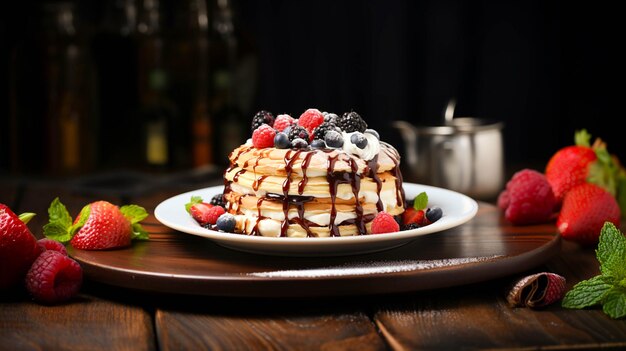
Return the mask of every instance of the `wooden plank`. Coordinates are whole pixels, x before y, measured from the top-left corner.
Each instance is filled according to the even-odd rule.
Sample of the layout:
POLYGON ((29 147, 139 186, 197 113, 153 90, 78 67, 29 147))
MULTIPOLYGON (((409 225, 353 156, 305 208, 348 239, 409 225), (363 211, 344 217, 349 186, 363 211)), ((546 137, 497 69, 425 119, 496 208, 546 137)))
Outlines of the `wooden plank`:
MULTIPOLYGON (((67 303, 53 306, 41 305, 31 301, 24 290, 19 290, 3 295, 0 299, 0 350, 28 350, 39 349, 62 350, 156 350, 152 316, 140 305, 131 306, 123 303, 96 298, 92 294, 100 294, 100 289, 89 288, 89 281, 86 281, 79 295, 67 303)), ((42 237, 42 227, 48 221, 47 209, 51 201, 58 196, 67 207, 72 216, 76 216, 82 207, 92 201, 102 199, 116 203, 120 200, 113 197, 95 198, 68 190, 63 184, 42 182, 35 184, 29 184, 23 192, 19 202, 18 212, 34 212, 38 215, 29 223, 29 227, 36 236, 42 237)))
POLYGON ((301 305, 288 311, 281 304, 276 312, 264 309, 260 313, 259 308, 251 306, 249 311, 243 313, 240 305, 235 301, 231 301, 231 306, 236 312, 222 310, 198 312, 184 312, 158 309, 156 313, 156 326, 158 342, 162 350, 199 350, 203 349, 220 350, 382 350, 387 349, 370 320, 364 313, 356 311, 335 313, 331 311, 323 312, 301 311, 301 305))
MULTIPOLYGON (((504 297, 509 287, 519 276, 479 284, 418 294, 404 298, 395 303, 381 305, 374 314, 374 319, 382 334, 393 349, 452 349, 464 344, 467 348, 529 348, 566 349, 575 348, 584 349, 599 348, 626 349, 626 324, 609 318, 599 309, 571 310, 562 308, 559 303, 537 310, 509 307, 504 297)), ((536 271, 550 271, 563 275, 567 280, 568 289, 580 280, 590 278, 599 272, 593 248, 584 249, 569 242, 564 242, 561 254, 536 271)))
POLYGON ((25 350, 127 350, 131 351, 156 349, 153 334, 151 318, 142 308, 125 305, 97 299, 87 295, 83 294, 68 303, 55 306, 46 306, 23 300, 4 301, 0 303, 0 350, 14 351, 25 350))

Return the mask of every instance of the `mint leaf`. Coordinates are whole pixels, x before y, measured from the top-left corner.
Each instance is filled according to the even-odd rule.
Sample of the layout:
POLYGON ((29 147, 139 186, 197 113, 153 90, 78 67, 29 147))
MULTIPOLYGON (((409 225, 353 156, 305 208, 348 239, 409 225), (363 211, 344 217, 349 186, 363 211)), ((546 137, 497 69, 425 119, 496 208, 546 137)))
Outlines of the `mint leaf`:
POLYGON ((606 280, 603 276, 599 275, 588 280, 582 281, 575 285, 564 297, 562 301, 562 307, 575 309, 579 309, 596 305, 601 303, 602 300, 612 287, 611 283, 604 281, 606 280))
POLYGON ((591 136, 587 131, 586 129, 583 129, 576 132, 574 140, 575 140, 575 144, 579 146, 585 146, 590 147, 590 144, 591 136))
POLYGON ((29 224, 27 223, 37 214, 33 213, 28 212, 20 214, 18 218, 25 224, 29 224))
POLYGON ((52 202, 48 210, 49 218, 49 222, 58 223, 66 227, 70 227, 72 224, 72 219, 64 204, 63 205, 57 196, 52 202))
POLYGON ((135 205, 125 205, 120 208, 120 210, 125 217, 133 224, 138 223, 147 217, 148 215, 147 211, 143 207, 135 205))
POLYGON ((188 213, 190 212, 190 208, 194 205, 203 202, 203 199, 199 196, 192 196, 189 203, 185 204, 185 208, 188 213))
POLYGON ((79 214, 79 217, 75 224, 74 224, 69 228, 69 232, 72 238, 75 235, 78 230, 84 226, 89 217, 90 213, 90 205, 85 205, 79 214))
POLYGON ((606 314, 615 319, 620 318, 626 316, 626 290, 623 288, 612 288, 608 293, 605 298, 603 305, 603 310, 606 314))
POLYGON ((427 207, 428 203, 428 197, 426 193, 422 192, 415 197, 413 206, 415 210, 423 210, 427 207))
POLYGON ((612 276, 619 280, 626 277, 626 266, 624 262, 626 259, 626 238, 614 224, 606 221, 602 228, 596 254, 598 260, 600 264, 601 273, 604 275, 612 276))
POLYGON ((60 242, 64 244, 70 241, 72 237, 68 229, 68 228, 58 223, 51 222, 43 226, 44 236, 47 238, 60 242))
POLYGON ((133 225, 132 223, 132 240, 147 240, 149 239, 149 235, 147 231, 138 223, 134 223, 133 225))

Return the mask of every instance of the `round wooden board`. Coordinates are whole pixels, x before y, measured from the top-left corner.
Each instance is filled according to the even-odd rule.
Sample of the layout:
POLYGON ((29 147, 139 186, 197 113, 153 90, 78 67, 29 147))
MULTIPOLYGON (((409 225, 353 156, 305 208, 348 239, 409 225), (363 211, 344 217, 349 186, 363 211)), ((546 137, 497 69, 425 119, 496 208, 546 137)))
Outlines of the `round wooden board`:
POLYGON ((502 218, 501 211, 491 204, 480 203, 476 217, 465 224, 442 232, 421 237, 401 247, 371 254, 335 257, 286 257, 250 254, 224 248, 207 239, 174 231, 156 224, 147 227, 152 238, 145 242, 137 242, 127 249, 104 251, 86 251, 67 248, 70 255, 80 262, 88 279, 116 286, 157 292, 200 295, 260 297, 291 297, 357 295, 395 293, 441 288, 485 281, 529 270, 543 263, 560 250, 560 239, 553 224, 526 226, 512 226, 502 218))

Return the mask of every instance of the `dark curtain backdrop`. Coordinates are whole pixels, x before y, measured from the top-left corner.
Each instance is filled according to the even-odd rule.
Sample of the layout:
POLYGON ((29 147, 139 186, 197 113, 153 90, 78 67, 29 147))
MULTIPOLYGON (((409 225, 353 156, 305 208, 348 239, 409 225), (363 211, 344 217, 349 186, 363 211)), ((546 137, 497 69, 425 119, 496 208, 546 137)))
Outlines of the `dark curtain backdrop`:
MULTIPOLYGON (((511 165, 531 163, 542 166, 556 149, 572 143, 574 131, 582 127, 608 141, 610 150, 626 159, 626 148, 617 125, 621 119, 623 56, 620 52, 624 42, 621 13, 607 3, 593 2, 521 1, 384 1, 380 0, 344 1, 322 0, 310 1, 242 0, 235 2, 240 28, 256 50, 259 62, 258 88, 253 108, 297 115, 310 106, 339 113, 353 109, 358 112, 391 143, 402 147, 398 134, 389 127, 390 120, 407 120, 419 125, 439 123, 446 103, 453 97, 457 102, 456 116, 473 116, 503 121, 507 162, 511 165)), ((30 4, 13 2, 1 15, 0 40, 1 65, 6 68, 0 71, 0 104, 3 127, 0 131, 0 151, 8 148, 5 124, 9 102, 6 83, 11 49, 18 42, 30 4)), ((98 21, 98 7, 90 2, 81 2, 88 20, 98 21)), ((8 156, 0 156, 0 169, 5 169, 8 156)))

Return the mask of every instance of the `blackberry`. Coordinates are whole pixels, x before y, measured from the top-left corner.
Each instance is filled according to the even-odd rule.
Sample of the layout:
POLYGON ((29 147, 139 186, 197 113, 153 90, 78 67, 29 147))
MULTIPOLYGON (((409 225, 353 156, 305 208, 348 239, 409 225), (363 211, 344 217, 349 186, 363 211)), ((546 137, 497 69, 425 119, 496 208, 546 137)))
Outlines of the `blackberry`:
POLYGON ((410 230, 420 228, 420 225, 416 223, 409 223, 409 224, 401 226, 402 230, 410 230))
POLYGON ((306 141, 309 140, 309 134, 305 128, 301 126, 297 125, 293 125, 288 134, 289 140, 293 142, 293 140, 298 138, 302 139, 306 141))
POLYGON ((253 132, 259 127, 263 124, 268 124, 269 126, 273 126, 274 120, 275 119, 272 113, 264 110, 260 110, 262 111, 257 112, 252 119, 251 128, 251 132, 253 132))
POLYGON ((224 195, 220 193, 213 196, 210 202, 211 205, 218 206, 225 208, 225 202, 223 196, 224 195))
POLYGON ((340 118, 338 118, 336 123, 339 128, 343 131, 347 133, 355 132, 357 131, 362 133, 368 128, 367 124, 361 117, 357 112, 351 111, 352 112, 347 112, 343 114, 340 118))
POLYGON ((330 130, 334 130, 339 131, 337 126, 333 123, 325 122, 321 123, 318 127, 314 129, 313 134, 314 134, 313 139, 316 140, 324 140, 326 132, 330 130))

